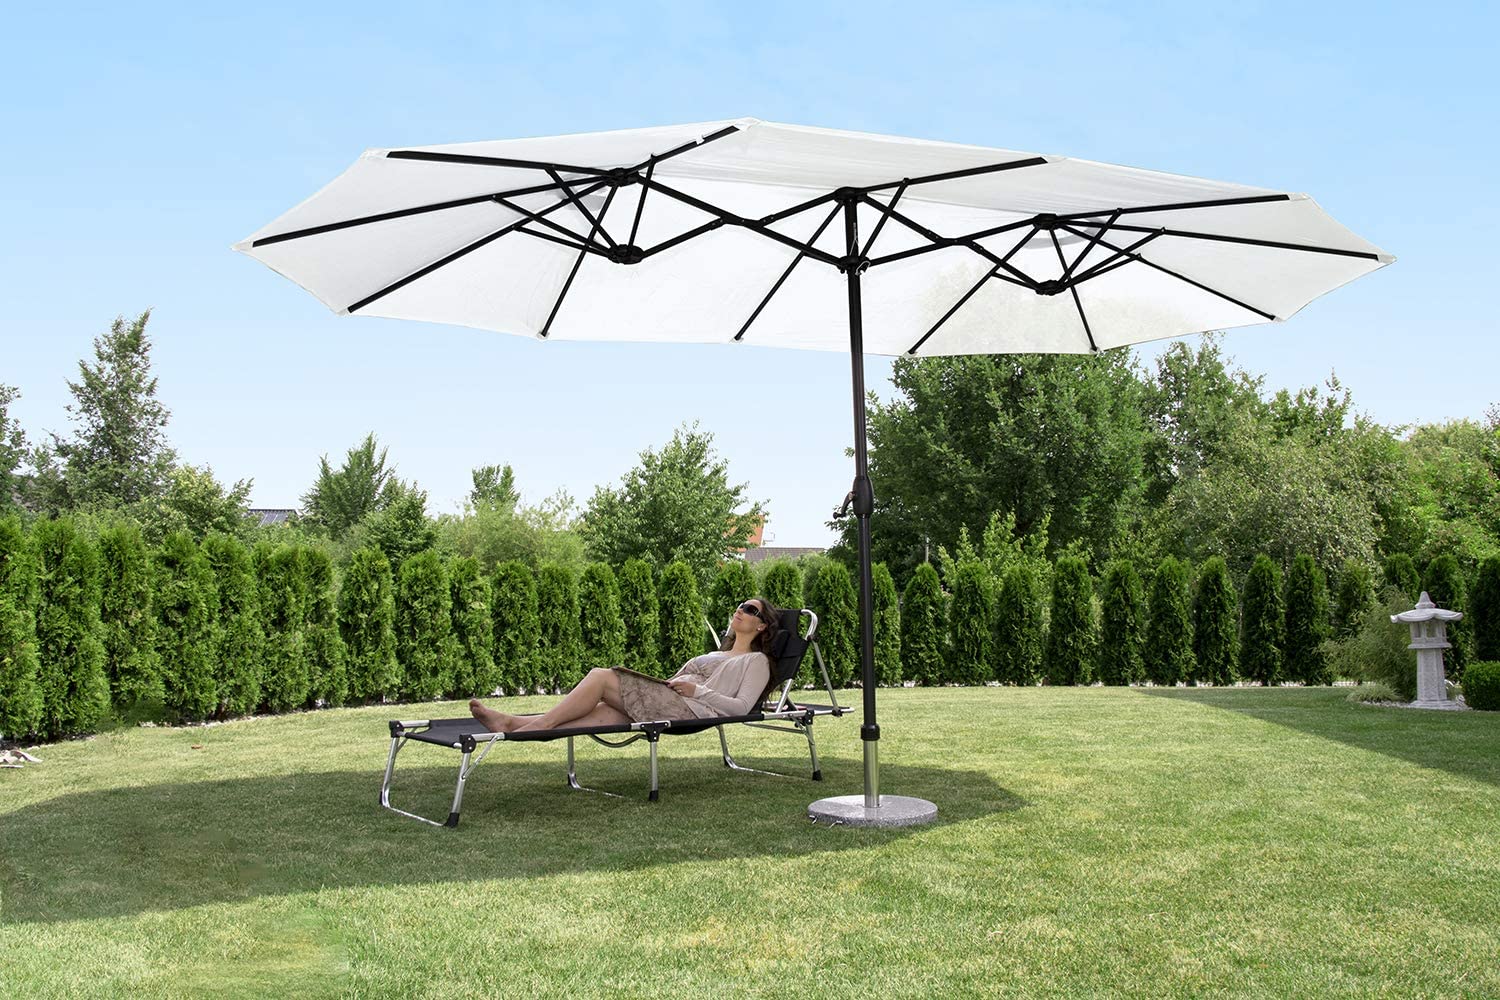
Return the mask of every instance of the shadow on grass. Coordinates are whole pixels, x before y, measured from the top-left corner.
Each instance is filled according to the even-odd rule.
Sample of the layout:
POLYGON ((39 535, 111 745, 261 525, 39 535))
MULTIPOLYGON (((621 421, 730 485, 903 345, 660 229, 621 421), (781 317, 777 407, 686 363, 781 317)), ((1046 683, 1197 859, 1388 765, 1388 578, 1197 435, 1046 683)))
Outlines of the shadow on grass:
MULTIPOLYGON (((728 772, 716 758, 663 758, 661 801, 649 804, 645 754, 638 759, 579 757, 580 782, 628 797, 620 799, 569 790, 561 760, 544 763, 489 760, 469 780, 459 829, 438 829, 381 809, 378 804, 379 770, 312 772, 65 794, 0 817, 0 925, 109 917, 321 890, 535 877, 566 873, 642 871, 683 862, 730 861, 731 878, 792 885, 828 877, 826 864, 811 871, 798 860, 877 845, 917 834, 931 826, 888 829, 813 827, 805 807, 818 797, 858 793, 863 776, 859 760, 824 758, 824 781, 728 772)), ((938 826, 1020 809, 1025 803, 979 771, 889 765, 882 770, 889 787, 939 802, 938 826)), ((396 774, 392 804, 427 816, 446 817, 456 775, 457 753, 408 746, 396 774)), ((788 760, 748 757, 741 765, 787 771, 788 760)), ((475 894, 474 906, 502 901, 475 894)))
POLYGON ((1348 688, 1139 688, 1140 692, 1154 697, 1192 702, 1236 713, 1462 777, 1500 786, 1500 714, 1475 712, 1447 712, 1358 705, 1347 701, 1348 688))

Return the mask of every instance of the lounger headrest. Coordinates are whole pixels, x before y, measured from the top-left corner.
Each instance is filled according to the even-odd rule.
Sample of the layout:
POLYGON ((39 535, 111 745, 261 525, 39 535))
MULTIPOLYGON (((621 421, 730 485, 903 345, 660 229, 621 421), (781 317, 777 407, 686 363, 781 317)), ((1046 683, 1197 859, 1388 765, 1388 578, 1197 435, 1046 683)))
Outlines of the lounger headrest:
POLYGON ((776 683, 779 684, 796 675, 809 643, 800 633, 801 619, 801 611, 797 609, 786 609, 781 611, 779 620, 780 632, 772 642, 771 650, 775 664, 776 683))

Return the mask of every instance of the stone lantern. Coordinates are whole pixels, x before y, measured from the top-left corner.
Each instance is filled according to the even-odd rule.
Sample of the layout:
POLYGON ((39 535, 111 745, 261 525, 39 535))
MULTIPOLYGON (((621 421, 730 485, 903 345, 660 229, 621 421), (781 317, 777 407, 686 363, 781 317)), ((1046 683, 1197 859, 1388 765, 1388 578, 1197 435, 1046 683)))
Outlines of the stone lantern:
POLYGON ((1392 623, 1407 623, 1411 628, 1411 641, 1408 648, 1416 651, 1418 660, 1417 683, 1418 697, 1416 705, 1420 707, 1450 707, 1446 691, 1442 650, 1452 647, 1446 636, 1447 622, 1463 619, 1462 613, 1436 607, 1425 590, 1413 610, 1391 616, 1392 623))

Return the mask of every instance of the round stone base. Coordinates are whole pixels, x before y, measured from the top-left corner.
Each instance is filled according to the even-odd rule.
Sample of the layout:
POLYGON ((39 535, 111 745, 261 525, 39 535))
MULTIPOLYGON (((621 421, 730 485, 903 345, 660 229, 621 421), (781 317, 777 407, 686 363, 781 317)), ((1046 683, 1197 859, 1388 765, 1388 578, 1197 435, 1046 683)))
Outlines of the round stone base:
POLYGON ((808 806, 808 817, 815 822, 826 820, 832 825, 891 827, 914 825, 931 822, 937 817, 937 807, 933 803, 913 797, 886 795, 879 796, 880 807, 873 809, 866 809, 864 794, 823 798, 808 806))

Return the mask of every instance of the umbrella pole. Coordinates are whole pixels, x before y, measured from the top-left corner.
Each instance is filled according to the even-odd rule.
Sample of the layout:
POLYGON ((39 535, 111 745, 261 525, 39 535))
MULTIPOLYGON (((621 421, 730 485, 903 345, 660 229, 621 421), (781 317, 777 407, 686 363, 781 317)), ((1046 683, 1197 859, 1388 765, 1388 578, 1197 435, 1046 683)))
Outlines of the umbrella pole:
POLYGON ((860 275, 869 260, 860 254, 857 226, 857 198, 853 192, 841 192, 839 200, 843 204, 847 254, 841 266, 847 277, 855 443, 855 476, 852 494, 858 534, 858 598, 860 633, 861 676, 864 720, 860 731, 864 762, 864 805, 866 809, 879 809, 879 729, 876 718, 873 594, 871 559, 871 518, 873 511, 873 492, 868 473, 865 392, 863 365, 862 314, 860 275))

